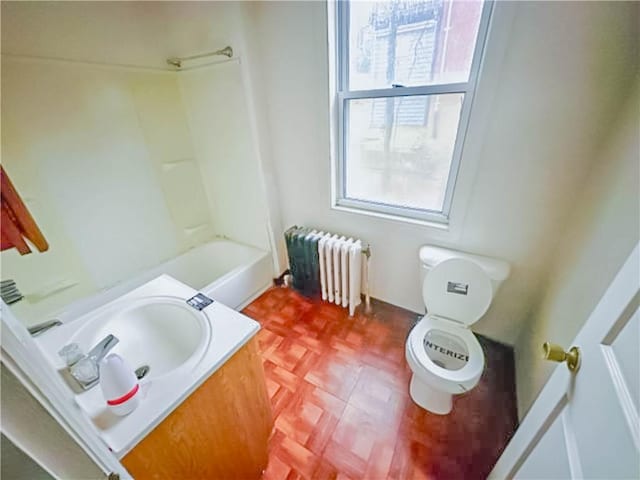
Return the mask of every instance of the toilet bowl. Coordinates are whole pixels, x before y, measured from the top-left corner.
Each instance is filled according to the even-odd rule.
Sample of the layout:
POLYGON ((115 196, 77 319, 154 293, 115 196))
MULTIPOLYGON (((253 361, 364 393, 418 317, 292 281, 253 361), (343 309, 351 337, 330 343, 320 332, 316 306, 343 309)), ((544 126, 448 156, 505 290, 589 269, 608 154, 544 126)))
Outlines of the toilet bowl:
POLYGON ((469 327, 485 314, 494 296, 494 290, 508 275, 509 269, 507 264, 499 260, 462 254, 435 247, 423 247, 420 254, 424 264, 424 248, 432 248, 435 252, 430 258, 438 257, 438 261, 428 265, 428 271, 423 280, 423 299, 428 312, 411 331, 406 342, 406 359, 412 371, 412 376, 409 388, 411 397, 416 404, 433 413, 448 414, 452 408, 452 396, 470 391, 477 385, 484 369, 485 359, 482 347, 469 327))
POLYGON ((406 343, 406 359, 413 373, 410 385, 410 396, 420 406, 434 413, 447 414, 452 410, 452 395, 464 393, 476 386, 484 369, 485 361, 482 349, 477 339, 469 329, 454 324, 449 320, 427 315, 414 327, 406 343))

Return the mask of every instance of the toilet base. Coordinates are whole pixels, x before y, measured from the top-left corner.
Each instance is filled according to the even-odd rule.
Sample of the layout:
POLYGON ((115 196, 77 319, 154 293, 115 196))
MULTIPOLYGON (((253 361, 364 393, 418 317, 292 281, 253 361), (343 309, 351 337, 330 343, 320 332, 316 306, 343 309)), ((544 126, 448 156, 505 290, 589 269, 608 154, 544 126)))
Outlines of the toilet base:
POLYGON ((413 373, 410 383, 410 396, 416 404, 434 414, 445 415, 451 412, 452 408, 452 394, 438 390, 433 388, 429 385, 421 380, 413 373))

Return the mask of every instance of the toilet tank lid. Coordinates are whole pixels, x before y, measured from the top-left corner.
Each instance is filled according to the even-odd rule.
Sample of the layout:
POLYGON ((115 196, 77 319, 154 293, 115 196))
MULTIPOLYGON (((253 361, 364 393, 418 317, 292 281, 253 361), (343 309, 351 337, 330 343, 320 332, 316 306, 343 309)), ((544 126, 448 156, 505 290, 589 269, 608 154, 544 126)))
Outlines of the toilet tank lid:
POLYGON ((501 282, 507 279, 511 271, 509 263, 503 260, 478 255, 470 254, 450 249, 428 245, 426 245, 420 248, 419 253, 420 260, 426 267, 431 268, 443 261, 452 258, 461 258, 471 260, 479 265, 493 281, 501 282))

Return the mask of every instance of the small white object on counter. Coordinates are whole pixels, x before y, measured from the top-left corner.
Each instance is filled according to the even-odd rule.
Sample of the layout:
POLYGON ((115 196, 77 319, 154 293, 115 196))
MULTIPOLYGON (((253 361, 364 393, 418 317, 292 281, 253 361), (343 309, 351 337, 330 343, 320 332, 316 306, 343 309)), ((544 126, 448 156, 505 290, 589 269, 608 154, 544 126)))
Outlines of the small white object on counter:
POLYGON ((115 414, 119 416, 124 416, 136 409, 139 404, 139 386, 136 375, 125 359, 117 354, 112 353, 102 360, 100 364, 100 386, 105 400, 109 409, 115 414))

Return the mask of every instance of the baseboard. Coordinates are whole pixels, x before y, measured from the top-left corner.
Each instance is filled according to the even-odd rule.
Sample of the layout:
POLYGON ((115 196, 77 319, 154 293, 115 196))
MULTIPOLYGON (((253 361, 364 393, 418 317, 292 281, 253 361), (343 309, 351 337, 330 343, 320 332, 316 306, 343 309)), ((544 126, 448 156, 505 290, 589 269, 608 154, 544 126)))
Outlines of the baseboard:
POLYGON ((253 294, 249 296, 247 300, 243 302, 237 307, 236 306, 235 310, 240 311, 242 310, 260 296, 266 291, 274 285, 272 283, 268 283, 259 289, 253 294))

